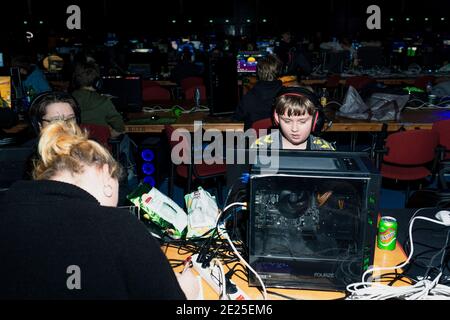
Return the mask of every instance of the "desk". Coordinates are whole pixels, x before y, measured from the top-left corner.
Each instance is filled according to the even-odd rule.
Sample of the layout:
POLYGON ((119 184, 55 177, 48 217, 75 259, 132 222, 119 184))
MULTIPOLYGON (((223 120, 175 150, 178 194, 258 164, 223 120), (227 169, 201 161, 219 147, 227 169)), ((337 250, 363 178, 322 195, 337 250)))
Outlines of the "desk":
MULTIPOLYGON (((339 299, 345 297, 344 292, 323 291, 288 289, 275 289, 271 288, 268 290, 300 300, 326 300, 339 299)), ((376 247, 374 259, 374 265, 377 267, 387 267, 397 265, 405 260, 406 256, 398 243, 397 244, 396 249, 392 251, 380 250, 376 247)), ((262 300, 262 295, 258 289, 254 287, 249 287, 247 282, 235 276, 232 279, 252 300, 262 300)), ((203 293, 205 300, 216 300, 219 298, 216 292, 203 280, 203 293)), ((162 249, 165 253, 168 259, 186 259, 189 255, 182 256, 178 254, 176 248, 163 246, 162 249)), ((268 299, 273 300, 281 299, 279 296, 268 294, 268 299)), ((181 266, 174 269, 175 272, 181 272, 184 267, 181 266)), ((393 285, 404 285, 402 282, 398 282, 393 285)), ((229 270, 225 267, 225 273, 229 270)), ((379 275, 377 272, 375 275, 379 275)))
MULTIPOLYGON (((404 128, 409 130, 414 129, 431 129, 433 122, 450 118, 450 110, 437 109, 432 109, 412 110, 408 109, 402 112, 402 113, 399 121, 392 121, 386 122, 388 125, 388 131, 391 132, 404 128)), ((243 131, 244 124, 233 120, 229 117, 213 117, 204 112, 196 112, 182 115, 173 125, 176 128, 185 128, 193 132, 193 121, 202 121, 203 129, 214 129, 222 131, 230 130, 243 131)), ((334 110, 326 110, 327 117, 333 121, 332 126, 324 129, 327 132, 348 132, 352 133, 361 132, 379 132, 382 128, 383 122, 370 121, 366 120, 357 120, 339 117, 336 118, 334 110)), ((126 132, 131 133, 161 133, 165 126, 161 124, 150 124, 126 125, 126 132)), ((144 119, 151 114, 141 113, 129 114, 129 119, 144 119)), ((161 116, 166 116, 171 115, 168 113, 156 113, 161 116)))

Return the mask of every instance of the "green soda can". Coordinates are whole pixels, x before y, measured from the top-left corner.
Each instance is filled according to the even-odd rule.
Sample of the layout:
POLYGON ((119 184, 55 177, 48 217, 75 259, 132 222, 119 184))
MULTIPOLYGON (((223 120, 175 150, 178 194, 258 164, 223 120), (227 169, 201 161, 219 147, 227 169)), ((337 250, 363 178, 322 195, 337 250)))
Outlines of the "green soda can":
POLYGON ((398 224, 396 219, 392 217, 382 217, 379 224, 377 241, 377 245, 379 249, 392 251, 396 248, 397 228, 398 224))

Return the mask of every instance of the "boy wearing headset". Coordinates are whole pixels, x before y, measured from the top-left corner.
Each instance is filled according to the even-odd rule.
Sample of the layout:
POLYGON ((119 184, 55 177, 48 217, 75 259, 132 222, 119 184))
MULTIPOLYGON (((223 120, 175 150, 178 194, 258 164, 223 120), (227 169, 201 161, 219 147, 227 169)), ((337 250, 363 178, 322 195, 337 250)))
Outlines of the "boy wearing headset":
POLYGON ((319 132, 323 125, 323 118, 318 101, 314 94, 305 88, 297 87, 283 87, 277 96, 273 115, 275 124, 280 128, 270 134, 262 137, 256 140, 252 147, 261 148, 272 148, 302 150, 322 150, 324 151, 335 150, 335 147, 330 143, 310 133, 319 132))

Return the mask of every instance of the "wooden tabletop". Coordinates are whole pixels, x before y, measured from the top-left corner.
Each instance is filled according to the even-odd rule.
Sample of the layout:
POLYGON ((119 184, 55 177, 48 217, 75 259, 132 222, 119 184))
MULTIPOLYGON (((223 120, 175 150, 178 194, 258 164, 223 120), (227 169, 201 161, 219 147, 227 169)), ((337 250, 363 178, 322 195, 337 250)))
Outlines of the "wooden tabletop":
MULTIPOLYGON (((431 129, 433 122, 450 118, 450 110, 438 109, 424 109, 418 110, 406 109, 401 114, 400 121, 388 121, 388 131, 392 132, 398 130, 402 127, 406 129, 431 129)), ((230 130, 243 131, 244 123, 232 120, 230 116, 224 117, 214 117, 205 112, 184 113, 172 126, 176 128, 185 128, 192 132, 194 129, 194 121, 202 121, 202 125, 203 129, 214 129, 222 131, 230 130)), ((382 129, 383 122, 363 120, 357 120, 335 116, 335 112, 331 110, 326 112, 329 119, 332 119, 332 125, 323 129, 329 132, 376 132, 382 129)), ((164 124, 126 124, 126 131, 129 133, 161 133, 164 128, 164 124)), ((130 120, 149 118, 152 114, 156 114, 161 117, 174 117, 168 112, 163 113, 159 112, 153 113, 137 113, 128 115, 130 120)))
MULTIPOLYGON (((339 299, 345 297, 344 292, 328 291, 302 290, 294 289, 278 289, 270 288, 270 291, 300 300, 326 300, 339 299)), ((388 267, 397 265, 405 260, 406 256, 398 242, 395 250, 391 251, 375 249, 374 264, 377 267, 388 267)), ((249 287, 247 282, 235 276, 232 279, 238 287, 242 289, 252 300, 262 300, 262 295, 256 287, 249 287)), ((168 259, 185 260, 189 255, 179 255, 176 248, 163 246, 162 249, 168 259)), ((218 294, 203 280, 202 282, 203 290, 203 296, 205 300, 218 300, 219 298, 218 294)), ((273 300, 283 299, 278 296, 268 294, 268 299, 273 300)), ((176 272, 181 272, 184 267, 179 267, 174 270, 176 272)), ((398 281, 394 285, 396 286, 405 285, 404 283, 398 281)), ((225 274, 228 270, 225 267, 225 274)), ((379 273, 375 273, 375 275, 379 275, 379 273)), ((387 271, 383 273, 390 273, 387 271)))

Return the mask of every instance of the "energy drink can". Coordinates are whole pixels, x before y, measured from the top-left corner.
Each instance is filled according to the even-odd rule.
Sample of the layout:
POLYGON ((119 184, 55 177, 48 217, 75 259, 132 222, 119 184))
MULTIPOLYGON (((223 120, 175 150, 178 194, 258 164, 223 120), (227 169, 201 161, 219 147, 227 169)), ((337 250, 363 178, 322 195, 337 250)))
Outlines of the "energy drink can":
POLYGON ((384 250, 393 250, 396 248, 397 232, 397 220, 392 217, 382 217, 379 223, 377 242, 378 248, 384 250))

